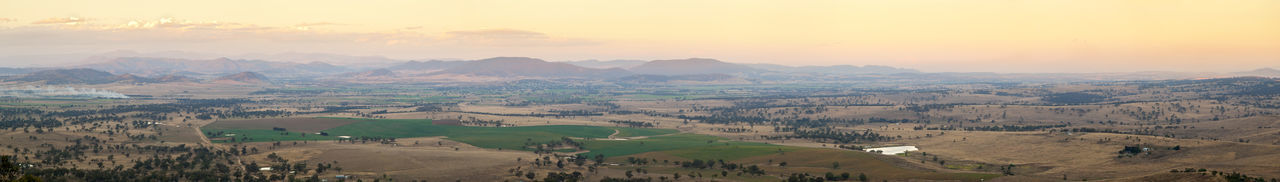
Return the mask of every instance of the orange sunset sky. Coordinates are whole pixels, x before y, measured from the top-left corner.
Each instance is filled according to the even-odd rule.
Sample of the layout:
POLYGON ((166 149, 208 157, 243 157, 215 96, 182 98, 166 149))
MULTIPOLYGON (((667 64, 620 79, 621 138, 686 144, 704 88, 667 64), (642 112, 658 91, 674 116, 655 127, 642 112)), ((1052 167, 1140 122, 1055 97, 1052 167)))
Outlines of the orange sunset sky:
MULTIPOLYGON (((1280 0, 1050 0, 1038 1, 998 0, 939 1, 935 0, 753 1, 749 0, 539 1, 493 0, 456 1, 368 0, 312 0, 302 1, 256 0, 182 1, 167 0, 73 1, 49 0, 0 0, 0 56, 98 53, 116 50, 163 51, 175 50, 224 54, 303 52, 383 56, 399 59, 475 59, 500 56, 528 56, 551 61, 633 59, 646 60, 703 57, 738 63, 770 63, 792 65, 887 65, 936 72, 1018 72, 1241 71, 1267 67, 1280 68, 1280 0)), ((9 63, 13 65, 40 65, 36 63, 9 63)))

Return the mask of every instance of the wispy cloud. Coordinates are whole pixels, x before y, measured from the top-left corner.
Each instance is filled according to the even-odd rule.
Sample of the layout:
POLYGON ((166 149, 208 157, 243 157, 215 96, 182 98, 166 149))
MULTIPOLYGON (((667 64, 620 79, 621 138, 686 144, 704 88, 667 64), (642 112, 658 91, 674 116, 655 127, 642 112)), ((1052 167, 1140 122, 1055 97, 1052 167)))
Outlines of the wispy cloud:
POLYGON ((0 23, 4 23, 9 22, 17 21, 16 19, 8 18, 6 18, 0 17, 0 23))
POLYGON ((306 31, 310 30, 314 27, 331 26, 346 25, 344 24, 328 22, 312 22, 310 23, 304 23, 298 24, 293 26, 294 29, 299 30, 306 31))
POLYGON ((34 24, 63 24, 74 25, 83 23, 87 21, 86 19, 77 17, 67 17, 63 18, 51 18, 40 20, 31 23, 34 24))
POLYGON ((156 29, 179 30, 214 30, 237 31, 253 31, 277 29, 273 27, 260 26, 251 24, 247 24, 227 22, 211 21, 195 21, 172 18, 161 18, 154 20, 134 20, 123 24, 112 26, 101 26, 100 29, 111 29, 115 30, 124 29, 156 29))
POLYGON ((295 25, 296 26, 328 26, 345 25, 345 24, 329 22, 313 22, 309 23, 303 23, 295 25))
POLYGON ((445 33, 444 39, 455 41, 462 44, 484 46, 568 46, 589 45, 598 44, 599 42, 582 39, 563 38, 550 36, 544 33, 532 31, 513 29, 484 29, 480 30, 473 30, 451 31, 445 33))

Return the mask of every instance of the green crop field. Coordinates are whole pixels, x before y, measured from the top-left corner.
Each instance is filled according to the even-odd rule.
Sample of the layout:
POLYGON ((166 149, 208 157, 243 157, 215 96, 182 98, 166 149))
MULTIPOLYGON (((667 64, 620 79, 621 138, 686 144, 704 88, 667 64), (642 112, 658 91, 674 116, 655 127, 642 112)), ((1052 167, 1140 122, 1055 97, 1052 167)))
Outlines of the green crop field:
POLYGON ((214 129, 212 130, 205 130, 205 134, 215 143, 225 143, 233 141, 230 138, 234 137, 236 142, 261 142, 284 141, 292 141, 309 140, 313 141, 318 140, 333 140, 338 138, 334 136, 325 136, 314 134, 306 134, 298 132, 275 131, 271 130, 255 129, 214 129), (228 136, 225 134, 234 134, 234 136, 228 136), (224 139, 215 139, 217 138, 226 138, 224 139))
MULTIPOLYGON (((735 163, 759 165, 766 171, 773 173, 799 173, 822 174, 828 172, 838 173, 847 172, 856 174, 863 172, 873 175, 872 179, 917 179, 979 181, 998 177, 998 174, 970 173, 944 173, 920 171, 901 168, 891 163, 875 158, 876 154, 838 149, 812 148, 774 145, 762 143, 729 141, 720 137, 692 134, 678 134, 666 136, 659 136, 635 140, 597 140, 584 142, 585 148, 591 151, 583 154, 588 156, 603 155, 616 163, 625 163, 625 158, 634 157, 676 161, 705 160, 722 160, 735 163), (841 167, 832 169, 832 163, 839 163, 841 167), (782 162, 790 163, 785 167, 776 165, 782 162)), ((689 174, 693 173, 712 174, 720 173, 721 169, 682 168, 676 165, 668 165, 656 164, 643 167, 661 173, 674 173, 689 174)), ((730 175, 727 179, 743 181, 777 181, 775 176, 730 175)))
MULTIPOLYGON (((627 128, 588 126, 562 125, 515 127, 478 127, 443 125, 434 125, 430 120, 408 119, 354 119, 362 121, 323 130, 331 136, 324 136, 309 134, 303 138, 301 133, 293 132, 289 135, 281 135, 279 131, 256 129, 241 129, 205 128, 205 134, 222 132, 236 134, 236 138, 248 138, 252 140, 237 140, 244 142, 257 142, 303 140, 335 140, 338 136, 400 138, 444 136, 449 139, 485 148, 523 149, 527 142, 541 143, 551 141, 558 141, 563 137, 586 138, 606 138, 614 133, 616 128, 619 132, 619 136, 627 137, 632 136, 649 136, 675 133, 675 130, 661 129, 627 128)), ((217 140, 213 142, 231 142, 228 140, 217 140)), ((208 135, 213 139, 222 135, 208 135)))
POLYGON ((618 130, 620 132, 614 137, 625 137, 648 136, 654 136, 672 134, 679 132, 675 130, 665 129, 652 129, 638 128, 616 127, 609 127, 609 128, 618 130))

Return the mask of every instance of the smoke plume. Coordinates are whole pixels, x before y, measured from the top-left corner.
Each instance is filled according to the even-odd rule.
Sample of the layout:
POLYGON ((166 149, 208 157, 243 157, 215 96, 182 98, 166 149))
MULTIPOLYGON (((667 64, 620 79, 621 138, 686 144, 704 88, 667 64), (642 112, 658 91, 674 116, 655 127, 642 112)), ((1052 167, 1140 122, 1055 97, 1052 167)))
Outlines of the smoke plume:
POLYGON ((118 99, 129 98, 128 96, 118 93, 106 90, 101 90, 93 88, 75 88, 71 87, 55 88, 31 86, 26 86, 19 88, 0 88, 0 96, 8 97, 31 98, 111 98, 118 99))

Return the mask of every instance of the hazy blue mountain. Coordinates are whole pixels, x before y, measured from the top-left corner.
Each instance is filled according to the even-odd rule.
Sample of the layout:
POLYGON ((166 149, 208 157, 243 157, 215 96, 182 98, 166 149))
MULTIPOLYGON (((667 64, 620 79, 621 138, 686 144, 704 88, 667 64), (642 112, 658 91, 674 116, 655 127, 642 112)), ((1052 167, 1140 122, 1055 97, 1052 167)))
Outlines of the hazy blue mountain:
POLYGON ((594 60, 585 60, 581 61, 572 61, 564 62, 578 66, 590 68, 621 68, 625 69, 637 66, 645 63, 648 61, 638 60, 610 60, 606 61, 594 60))
POLYGON ((749 66, 758 69, 781 72, 794 73, 811 73, 834 74, 886 74, 909 73, 919 73, 920 71, 912 69, 890 67, 888 66, 869 65, 865 66, 840 65, 826 66, 804 66, 796 67, 773 64, 750 64, 749 66))
POLYGON ((1280 77, 1280 70, 1275 69, 1271 68, 1261 68, 1254 70, 1241 72, 1237 72, 1231 73, 1235 76, 1252 76, 1273 77, 1280 77))
POLYGON ((225 58, 221 58, 205 60, 196 60, 169 58, 135 57, 122 57, 99 63, 84 65, 79 67, 101 70, 117 74, 131 74, 152 76, 185 73, 186 72, 204 74, 221 74, 245 72, 249 71, 280 75, 295 75, 341 73, 349 70, 348 68, 336 66, 320 62, 314 62, 305 64, 256 60, 236 60, 225 58))
POLYGON ((61 69, 40 71, 17 76, 13 76, 5 79, 5 81, 34 82, 43 82, 46 84, 100 84, 116 82, 120 79, 117 76, 107 72, 91 69, 82 69, 61 69))
POLYGON ((401 70, 424 71, 430 71, 441 70, 455 67, 461 65, 466 64, 468 61, 454 61, 432 60, 427 61, 410 61, 386 68, 392 70, 401 70))
POLYGON ((219 83, 248 83, 252 84, 261 83, 268 83, 269 79, 261 74, 253 72, 243 72, 219 77, 213 80, 214 82, 219 83))
POLYGON ((496 57, 487 59, 473 61, 437 72, 432 74, 448 74, 511 77, 512 76, 545 77, 566 77, 589 78, 609 78, 630 75, 631 73, 622 69, 601 69, 581 67, 565 63, 553 62, 549 62, 538 59, 523 57, 496 57))
POLYGON ((639 75, 633 75, 619 78, 615 81, 635 83, 659 83, 681 81, 690 81, 704 82, 725 81, 734 80, 738 77, 726 74, 704 74, 682 75, 660 75, 643 74, 639 75))
POLYGON ((742 65, 724 62, 714 59, 694 58, 688 59, 666 60, 657 60, 648 62, 629 69, 630 71, 641 74, 666 75, 681 75, 704 74, 718 74, 750 73, 761 72, 761 70, 742 65))

